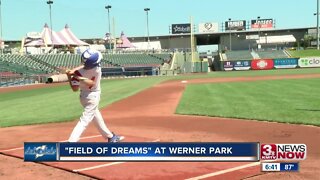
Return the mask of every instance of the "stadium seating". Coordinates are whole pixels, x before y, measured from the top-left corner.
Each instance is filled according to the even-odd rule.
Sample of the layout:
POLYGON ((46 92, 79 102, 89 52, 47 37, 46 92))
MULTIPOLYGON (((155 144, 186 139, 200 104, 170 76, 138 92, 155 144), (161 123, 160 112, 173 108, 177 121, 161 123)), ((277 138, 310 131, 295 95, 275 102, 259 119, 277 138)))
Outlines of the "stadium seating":
POLYGON ((288 58, 287 54, 284 51, 280 50, 266 50, 264 51, 255 51, 259 56, 260 58, 264 59, 268 59, 268 58, 272 59, 279 58, 288 58))
MULTIPOLYGON (((72 54, 51 54, 29 55, 19 55, 16 54, 12 55, 0 55, 0 75, 7 76, 12 74, 20 76, 29 75, 38 75, 53 74, 58 73, 60 68, 73 68, 81 64, 80 55, 72 54)), ((107 54, 103 54, 103 58, 101 63, 103 68, 107 68, 103 71, 107 73, 109 72, 106 69, 110 68, 110 73, 113 74, 120 74, 124 75, 122 68, 126 71, 130 71, 131 75, 135 70, 137 75, 141 71, 152 70, 159 67, 163 64, 171 61, 172 55, 169 53, 155 54, 157 53, 143 53, 129 53, 107 54), (116 70, 115 73, 112 72, 116 70)))
POLYGON ((35 61, 27 56, 17 55, 0 55, 0 62, 2 63, 2 67, 5 67, 8 71, 17 73, 22 74, 47 74, 55 72, 53 71, 55 70, 51 67, 49 67, 42 63, 37 61, 35 61))
POLYGON ((284 58, 288 58, 288 56, 284 51, 280 50, 264 50, 254 51, 250 51, 244 50, 246 51, 228 51, 225 53, 224 60, 232 61, 237 60, 242 60, 261 59, 267 59, 284 58))
POLYGON ((249 60, 253 59, 253 58, 250 51, 246 50, 242 51, 228 51, 225 53, 228 61, 239 60, 249 60))
POLYGON ((33 55, 33 57, 44 62, 49 64, 58 68, 72 68, 77 66, 81 63, 80 56, 81 55, 71 54, 47 54, 43 55, 33 55))
POLYGON ((112 67, 117 67, 121 66, 126 67, 145 66, 159 66, 166 60, 170 59, 170 54, 149 54, 143 53, 139 54, 135 53, 127 53, 123 54, 103 54, 103 59, 104 65, 106 65, 112 67))

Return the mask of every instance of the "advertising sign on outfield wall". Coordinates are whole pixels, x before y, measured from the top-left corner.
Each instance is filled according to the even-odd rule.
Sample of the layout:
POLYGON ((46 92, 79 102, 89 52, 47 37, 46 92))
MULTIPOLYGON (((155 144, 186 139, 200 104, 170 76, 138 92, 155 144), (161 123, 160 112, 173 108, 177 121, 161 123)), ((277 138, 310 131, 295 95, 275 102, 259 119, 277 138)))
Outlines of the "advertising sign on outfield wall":
POLYGON ((234 69, 237 70, 249 70, 251 68, 251 64, 250 60, 243 60, 241 61, 235 61, 234 64, 234 69))
POLYGON ((207 22, 209 23, 200 23, 199 26, 199 32, 202 33, 211 33, 218 32, 219 26, 219 24, 217 23, 211 22, 207 22))
POLYGON ((285 68, 296 68, 298 64, 298 58, 288 58, 284 59, 274 59, 274 67, 278 69, 285 68))
POLYGON ((225 24, 225 29, 226 31, 233 30, 238 30, 236 31, 242 30, 246 30, 246 21, 244 20, 241 20, 237 21, 226 21, 225 24))
POLYGON ((251 68, 254 70, 266 70, 273 69, 274 65, 274 63, 272 59, 254 59, 256 60, 252 60, 251 64, 251 68))
POLYGON ((298 61, 298 65, 301 67, 320 67, 320 57, 309 57, 307 58, 300 58, 298 61))
POLYGON ((223 65, 225 71, 229 71, 233 70, 233 68, 234 62, 232 61, 225 61, 224 60, 223 65))

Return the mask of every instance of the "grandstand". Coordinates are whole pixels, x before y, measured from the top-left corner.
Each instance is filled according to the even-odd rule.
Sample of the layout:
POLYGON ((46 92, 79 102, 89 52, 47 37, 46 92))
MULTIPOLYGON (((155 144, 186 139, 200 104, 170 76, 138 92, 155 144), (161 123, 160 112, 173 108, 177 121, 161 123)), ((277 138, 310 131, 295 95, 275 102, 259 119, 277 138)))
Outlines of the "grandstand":
POLYGON ((48 64, 54 67, 59 68, 73 68, 77 66, 81 63, 80 59, 80 55, 72 54, 43 54, 39 55, 31 55, 31 57, 33 57, 38 60, 48 64))
POLYGON ((103 62, 107 62, 108 65, 114 66, 131 67, 135 67, 139 66, 144 67, 150 66, 151 67, 156 67, 161 65, 170 55, 168 54, 160 54, 156 55, 150 54, 138 54, 134 53, 134 54, 129 53, 127 54, 103 54, 103 62))
MULTIPOLYGON (((80 55, 74 54, 41 54, 29 55, 8 54, 4 55, 0 55, 0 67, 1 86, 17 85, 23 83, 31 83, 36 81, 20 81, 26 76, 33 76, 38 77, 40 76, 47 77, 53 74, 58 74, 63 69, 69 68, 70 69, 80 65, 81 63, 80 55)), ((162 64, 171 62, 172 55, 169 53, 161 53, 157 54, 153 53, 126 53, 104 54, 101 64, 103 69, 103 76, 130 76, 153 75, 159 74, 159 69, 162 64)), ((41 77, 41 82, 46 82, 42 79, 41 77)))
POLYGON ((253 59, 253 56, 252 56, 250 51, 246 50, 242 50, 244 51, 227 51, 225 54, 227 59, 225 60, 231 60, 229 61, 238 60, 248 60, 253 59))
MULTIPOLYGON (((208 64, 212 70, 223 70, 219 61, 231 61, 261 59, 279 59, 291 57, 283 49, 290 47, 298 40, 303 38, 308 29, 306 28, 300 28, 296 29, 261 29, 253 29, 249 30, 200 33, 194 32, 193 37, 188 33, 150 36, 150 42, 146 42, 145 36, 141 37, 127 37, 122 33, 119 43, 115 40, 115 49, 110 50, 105 47, 106 43, 105 39, 90 39, 84 40, 86 44, 91 46, 91 48, 100 48, 102 52, 109 52, 103 54, 103 58, 101 64, 103 72, 103 76, 129 76, 152 75, 173 75, 178 73, 208 72, 208 64), (218 45, 217 55, 213 55, 209 58, 199 58, 199 52, 190 52, 193 46, 198 47, 203 45, 218 45), (151 44, 158 45, 150 47, 151 44)), ((0 55, 0 76, 10 77, 23 76, 49 76, 53 74, 58 74, 63 69, 76 67, 81 63, 80 58, 80 53, 84 50, 80 48, 81 43, 58 43, 58 38, 53 38, 51 44, 43 51, 44 46, 39 46, 38 54, 29 54, 32 52, 25 51, 26 55, 18 54, 0 55), (53 54, 58 52, 67 52, 70 54, 53 54), (50 45, 55 47, 51 49, 50 45), (65 51, 60 49, 68 49, 65 51)), ((50 32, 49 28, 45 26, 44 32, 50 32)), ((65 32, 71 29, 65 28, 60 32, 65 32)), ((46 39, 50 39, 50 34, 46 33, 46 39)), ((82 48, 88 48, 87 45, 82 48)))
POLYGON ((288 58, 288 55, 282 50, 266 50, 264 51, 256 51, 256 52, 261 59, 266 59, 270 58, 268 59, 284 58, 288 58))
POLYGON ((246 50, 240 50, 238 51, 227 51, 226 53, 222 53, 221 55, 221 59, 224 61, 233 61, 242 60, 261 59, 269 59, 286 58, 291 57, 283 50, 259 50, 255 51, 255 50, 250 51, 246 50))
POLYGON ((48 74, 56 72, 54 71, 56 70, 52 67, 51 67, 40 61, 33 60, 33 59, 23 55, 18 55, 2 54, 4 55, 0 55, 0 62, 2 63, 2 67, 6 67, 7 71, 16 73, 21 74, 25 74, 29 75, 36 74, 48 74))

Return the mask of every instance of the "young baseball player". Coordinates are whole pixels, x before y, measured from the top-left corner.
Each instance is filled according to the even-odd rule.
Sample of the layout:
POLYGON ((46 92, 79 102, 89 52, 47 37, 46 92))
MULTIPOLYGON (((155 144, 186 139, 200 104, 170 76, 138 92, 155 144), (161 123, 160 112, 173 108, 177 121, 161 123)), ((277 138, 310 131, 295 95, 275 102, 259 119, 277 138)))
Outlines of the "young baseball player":
POLYGON ((67 70, 66 73, 68 77, 69 83, 74 93, 80 89, 80 101, 84 109, 79 121, 73 130, 69 138, 68 142, 75 142, 79 141, 80 136, 85 130, 91 121, 93 121, 95 126, 97 127, 102 136, 110 142, 118 142, 124 139, 124 137, 115 134, 110 131, 106 126, 103 118, 98 108, 99 105, 101 89, 100 90, 101 70, 100 63, 102 58, 102 54, 98 51, 88 49, 81 54, 82 65, 71 70, 67 70))

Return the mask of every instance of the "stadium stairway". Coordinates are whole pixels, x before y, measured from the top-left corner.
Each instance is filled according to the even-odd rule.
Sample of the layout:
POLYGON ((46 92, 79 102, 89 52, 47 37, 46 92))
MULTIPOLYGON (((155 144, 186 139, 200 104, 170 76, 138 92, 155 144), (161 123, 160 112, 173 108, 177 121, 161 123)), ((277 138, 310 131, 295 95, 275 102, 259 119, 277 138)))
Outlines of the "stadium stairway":
POLYGON ((260 59, 260 57, 258 53, 257 53, 253 50, 252 49, 251 54, 254 60, 255 59, 260 59))

